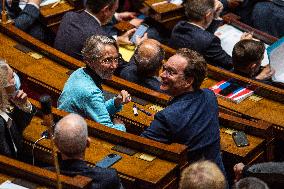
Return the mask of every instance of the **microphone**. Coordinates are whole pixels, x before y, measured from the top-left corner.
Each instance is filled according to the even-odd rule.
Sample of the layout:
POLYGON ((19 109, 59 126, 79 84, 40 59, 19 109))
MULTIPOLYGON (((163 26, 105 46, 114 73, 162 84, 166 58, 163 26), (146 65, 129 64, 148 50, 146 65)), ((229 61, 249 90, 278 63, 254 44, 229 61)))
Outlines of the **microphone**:
POLYGON ((37 143, 42 140, 45 139, 49 138, 49 134, 48 130, 45 130, 43 133, 42 131, 41 138, 37 139, 33 144, 32 149, 32 164, 34 165, 35 164, 34 149, 37 143))

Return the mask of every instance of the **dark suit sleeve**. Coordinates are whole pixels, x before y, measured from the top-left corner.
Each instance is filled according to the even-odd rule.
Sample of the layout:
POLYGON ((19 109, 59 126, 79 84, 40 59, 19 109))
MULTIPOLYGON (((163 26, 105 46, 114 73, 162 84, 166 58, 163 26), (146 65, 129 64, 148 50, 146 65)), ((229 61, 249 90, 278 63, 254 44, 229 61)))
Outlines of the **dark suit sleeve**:
POLYGON ((159 113, 158 112, 155 116, 155 118, 152 122, 150 126, 140 135, 143 137, 145 137, 159 142, 166 143, 170 143, 171 133, 169 127, 167 126, 167 122, 165 117, 163 114, 159 113))
POLYGON ((231 55, 229 55, 222 49, 220 40, 219 38, 215 36, 209 46, 206 50, 204 54, 206 59, 210 60, 209 62, 212 64, 225 69, 230 70, 233 68, 231 55))
POLYGON ((263 162, 265 163, 260 163, 252 165, 248 165, 244 167, 243 172, 243 176, 246 177, 256 177, 262 180, 268 184, 269 186, 273 185, 278 186, 283 186, 284 182, 284 162, 263 162))
POLYGON ((18 108, 16 106, 12 116, 20 132, 24 132, 23 131, 28 125, 31 121, 33 117, 36 112, 36 108, 33 106, 32 105, 32 109, 31 113, 28 113, 24 112, 18 108))
POLYGON ((26 6, 16 19, 14 19, 15 25, 18 28, 25 31, 26 30, 34 23, 37 18, 39 18, 39 11, 34 5, 28 4, 26 6))

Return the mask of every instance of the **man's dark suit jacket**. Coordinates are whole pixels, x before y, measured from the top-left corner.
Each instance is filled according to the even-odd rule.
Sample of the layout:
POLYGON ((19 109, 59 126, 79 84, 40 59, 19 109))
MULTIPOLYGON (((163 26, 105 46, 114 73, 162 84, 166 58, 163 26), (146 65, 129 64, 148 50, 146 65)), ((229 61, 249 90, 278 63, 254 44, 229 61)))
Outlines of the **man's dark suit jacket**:
POLYGON ((212 33, 202 29, 185 21, 180 21, 174 28, 172 32, 171 37, 169 44, 171 47, 176 49, 181 48, 188 48, 196 51, 200 53, 209 63, 222 68, 230 70, 233 67, 232 62, 232 58, 222 49, 220 39, 212 33))
POLYGON ((24 159, 22 156, 22 141, 23 143, 22 134, 23 132, 26 127, 30 122, 35 112, 36 111, 34 107, 32 113, 28 113, 24 112, 18 108, 16 106, 12 113, 8 113, 9 117, 13 120, 12 122, 12 126, 10 127, 11 135, 10 137, 10 134, 8 130, 7 125, 7 124, 4 119, 0 116, 0 154, 16 158, 24 159), (13 139, 14 143, 18 151, 17 155, 14 149, 11 137, 11 136, 14 138, 13 139))
POLYGON ((84 11, 80 13, 70 12, 69 12, 65 14, 62 20, 58 31, 56 37, 54 45, 55 48, 71 56, 80 60, 82 59, 81 52, 82 49, 85 42, 87 38, 93 35, 106 35, 106 34, 96 19, 87 13, 87 12, 84 11))
MULTIPOLYGON (((28 33, 34 37, 40 40, 44 40, 45 38, 45 32, 43 27, 40 23, 38 19, 40 14, 38 9, 33 5, 29 4, 28 3, 22 11, 18 6, 19 2, 20 1, 13 1, 12 7, 6 6, 6 9, 8 12, 9 17, 14 20, 15 24, 16 27, 28 33)), ((0 9, 0 13, 2 10, 2 4, 1 2, 0 9)))
POLYGON ((210 160, 216 163, 225 174, 224 166, 222 160, 220 152, 220 136, 218 116, 218 106, 216 97, 212 91, 208 89, 204 89, 202 90, 198 90, 194 92, 189 92, 173 98, 165 109, 156 114, 150 126, 143 132, 141 136, 155 140, 164 143, 177 143, 186 145, 189 147, 188 158, 189 162, 193 162, 202 159, 210 160))
POLYGON ((251 19, 252 21, 252 26, 255 28, 265 32, 276 37, 280 38, 284 36, 284 3, 283 1, 283 5, 277 4, 273 2, 260 2, 255 5, 255 6, 253 10, 251 19))
MULTIPOLYGON (((92 181, 92 185, 91 189, 123 189, 122 184, 121 186, 120 180, 115 169, 110 168, 106 169, 105 168, 93 167, 94 168, 89 167, 85 161, 81 160, 77 160, 73 159, 75 160, 65 160, 61 161, 60 165, 60 169, 61 173, 65 175, 72 176, 80 175, 89 177, 93 179, 92 181)), ((54 170, 54 168, 47 168, 50 170, 54 170)))
POLYGON ((147 77, 139 76, 137 73, 137 66, 134 62, 132 58, 132 61, 129 62, 127 66, 122 69, 120 73, 120 77, 129 81, 136 83, 140 85, 151 89, 159 92, 163 92, 160 89, 161 82, 155 77, 147 77))

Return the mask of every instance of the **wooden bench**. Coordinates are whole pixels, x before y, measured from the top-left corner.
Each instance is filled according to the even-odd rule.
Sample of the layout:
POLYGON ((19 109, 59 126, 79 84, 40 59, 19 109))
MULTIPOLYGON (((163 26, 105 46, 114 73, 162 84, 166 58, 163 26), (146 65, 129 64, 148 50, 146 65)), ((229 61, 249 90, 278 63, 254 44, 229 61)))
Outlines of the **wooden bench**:
MULTIPOLYGON (((55 188, 57 184, 56 173, 52 172, 48 170, 27 164, 13 159, 2 155, 0 155, 0 184, 8 180, 9 180, 13 183, 27 187, 25 184, 28 184, 33 186, 55 188)), ((70 177, 62 175, 60 175, 60 179, 62 183, 62 187, 66 189, 86 189, 90 187, 92 179, 88 177, 80 176, 78 175, 74 177, 70 177)))

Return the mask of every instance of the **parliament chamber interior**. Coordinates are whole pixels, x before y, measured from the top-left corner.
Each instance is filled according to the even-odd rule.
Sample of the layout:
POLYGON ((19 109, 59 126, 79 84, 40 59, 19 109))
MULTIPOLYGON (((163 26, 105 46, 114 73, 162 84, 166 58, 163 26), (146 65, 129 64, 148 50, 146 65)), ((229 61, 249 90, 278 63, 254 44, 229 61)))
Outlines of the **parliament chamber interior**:
MULTIPOLYGON (((0 188, 102 188, 148 189, 205 188, 241 188, 241 181, 246 178, 255 177, 261 181, 250 188, 284 188, 284 61, 284 26, 284 0, 265 1, 235 0, 88 0, 42 0, 1 0, 0 44, 0 83, 1 87, 0 132, 0 188), (237 46, 241 41, 256 44, 249 46, 252 50, 240 56, 241 61, 250 59, 255 48, 260 57, 258 63, 252 58, 253 63, 241 71, 235 63, 238 55, 237 46), (265 10, 272 10, 273 5, 278 7, 266 19, 265 10), (133 81, 125 78, 131 72, 136 74, 133 81), (155 65, 138 66, 143 63, 148 64, 152 61, 160 62, 155 65), (201 166, 207 160, 214 165, 201 166), (193 65, 184 68, 184 61, 193 65), (274 22, 269 27, 265 22, 274 22), (9 93, 10 86, 16 86, 9 93), (8 78, 12 69, 12 78, 8 78), (257 14, 262 9, 261 17, 257 14), (252 73, 247 69, 255 69, 252 73), (238 173, 238 166, 242 167, 238 173)), ((244 42, 240 49, 246 48, 244 42)))

